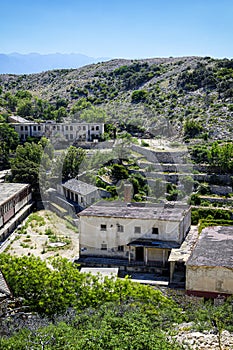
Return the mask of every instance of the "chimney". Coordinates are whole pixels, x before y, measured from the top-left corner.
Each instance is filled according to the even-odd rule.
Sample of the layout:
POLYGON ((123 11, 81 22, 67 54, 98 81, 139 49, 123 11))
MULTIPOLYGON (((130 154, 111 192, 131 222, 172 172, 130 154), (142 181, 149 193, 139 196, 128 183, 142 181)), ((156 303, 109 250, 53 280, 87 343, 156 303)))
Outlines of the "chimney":
POLYGON ((124 186, 124 202, 129 203, 131 202, 132 198, 132 191, 133 187, 131 183, 125 183, 124 186))

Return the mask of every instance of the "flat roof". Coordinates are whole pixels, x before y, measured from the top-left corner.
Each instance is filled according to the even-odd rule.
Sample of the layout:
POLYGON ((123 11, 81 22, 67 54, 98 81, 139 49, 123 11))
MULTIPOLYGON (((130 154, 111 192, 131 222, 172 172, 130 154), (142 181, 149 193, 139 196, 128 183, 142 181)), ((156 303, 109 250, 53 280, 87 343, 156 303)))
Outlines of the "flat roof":
POLYGON ((201 233, 197 242, 186 264, 188 266, 194 266, 217 267, 224 267, 233 268, 233 226, 214 226, 205 228, 201 233))
POLYGON ((95 186, 84 182, 76 179, 70 179, 63 184, 61 185, 65 188, 74 192, 78 194, 85 195, 86 195, 99 189, 95 186))
POLYGON ((170 262, 186 262, 190 256, 193 248, 196 243, 198 239, 198 230, 197 226, 191 226, 191 228, 182 244, 179 248, 176 248, 172 249, 168 260, 170 262))
POLYGON ((0 205, 4 204, 4 203, 16 194, 29 186, 28 184, 16 183, 0 183, 0 205))
POLYGON ((87 216, 106 217, 125 218, 129 218, 138 219, 136 218, 145 219, 153 219, 171 221, 180 221, 186 214, 189 210, 189 206, 176 207, 170 208, 164 205, 160 205, 143 203, 128 203, 117 201, 110 201, 112 202, 105 201, 101 201, 83 210, 78 216, 87 216))

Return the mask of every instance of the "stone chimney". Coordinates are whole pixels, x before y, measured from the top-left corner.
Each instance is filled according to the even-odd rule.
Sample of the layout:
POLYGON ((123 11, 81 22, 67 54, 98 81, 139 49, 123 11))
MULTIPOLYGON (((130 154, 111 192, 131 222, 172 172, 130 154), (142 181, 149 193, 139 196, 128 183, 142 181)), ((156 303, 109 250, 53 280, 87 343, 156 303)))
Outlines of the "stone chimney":
POLYGON ((129 203, 131 202, 132 198, 133 187, 131 183, 125 183, 124 186, 124 202, 129 203))

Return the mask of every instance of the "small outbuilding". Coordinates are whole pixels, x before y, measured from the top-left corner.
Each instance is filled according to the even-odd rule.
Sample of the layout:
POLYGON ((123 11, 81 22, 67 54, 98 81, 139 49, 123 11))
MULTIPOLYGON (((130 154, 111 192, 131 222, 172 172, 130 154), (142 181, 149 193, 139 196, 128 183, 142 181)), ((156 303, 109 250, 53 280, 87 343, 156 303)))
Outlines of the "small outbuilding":
POLYGON ((196 245, 193 250, 186 264, 186 291, 188 295, 201 296, 199 297, 215 298, 219 296, 228 296, 233 294, 233 226, 218 226, 214 227, 208 227, 203 230, 200 235, 196 245))

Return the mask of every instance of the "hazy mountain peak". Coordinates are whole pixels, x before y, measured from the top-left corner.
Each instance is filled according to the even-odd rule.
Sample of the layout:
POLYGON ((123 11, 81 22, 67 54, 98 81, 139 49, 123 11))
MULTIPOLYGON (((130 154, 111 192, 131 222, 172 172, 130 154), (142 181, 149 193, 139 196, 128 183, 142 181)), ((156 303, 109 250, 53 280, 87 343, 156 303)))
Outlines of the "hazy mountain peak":
POLYGON ((90 57, 83 54, 76 53, 66 54, 59 53, 41 54, 33 52, 26 54, 22 54, 15 52, 8 54, 0 54, 0 74, 6 74, 4 73, 15 74, 24 74, 37 73, 48 70, 57 69, 79 68, 80 67, 89 64, 109 60, 109 58, 103 58, 105 57, 98 58, 90 57))

